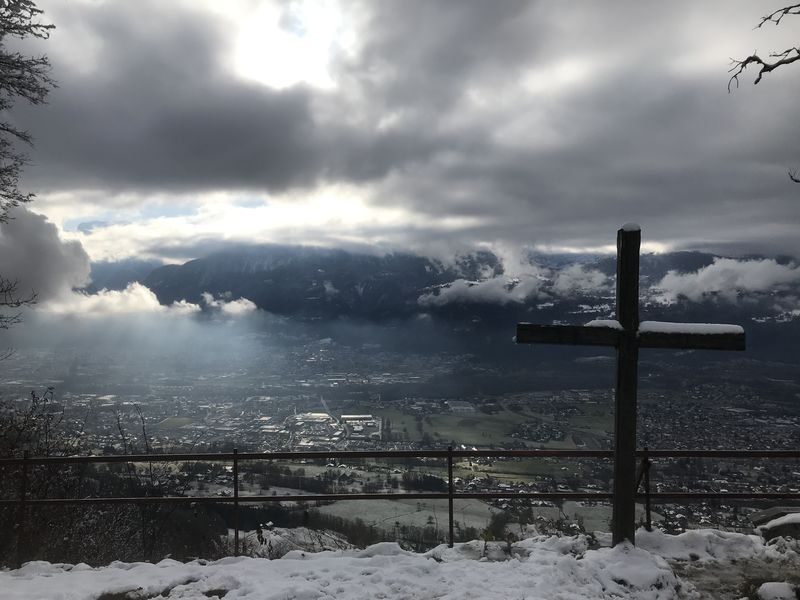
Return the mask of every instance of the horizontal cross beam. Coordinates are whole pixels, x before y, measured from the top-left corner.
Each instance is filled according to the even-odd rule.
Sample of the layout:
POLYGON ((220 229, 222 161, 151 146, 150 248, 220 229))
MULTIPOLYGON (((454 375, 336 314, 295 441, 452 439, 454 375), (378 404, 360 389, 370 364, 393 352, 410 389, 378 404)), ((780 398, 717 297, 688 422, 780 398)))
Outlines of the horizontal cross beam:
POLYGON ((639 332, 638 337, 639 346, 645 348, 699 349, 716 350, 745 351, 745 333, 720 333, 698 334, 670 332, 639 332))
MULTIPOLYGON (((617 346, 624 331, 610 327, 593 327, 569 325, 540 325, 528 323, 518 323, 516 333, 516 343, 530 343, 605 346, 617 346)), ((639 348, 694 349, 741 351, 745 350, 745 334, 729 332, 721 333, 703 333, 644 331, 636 333, 639 348)))

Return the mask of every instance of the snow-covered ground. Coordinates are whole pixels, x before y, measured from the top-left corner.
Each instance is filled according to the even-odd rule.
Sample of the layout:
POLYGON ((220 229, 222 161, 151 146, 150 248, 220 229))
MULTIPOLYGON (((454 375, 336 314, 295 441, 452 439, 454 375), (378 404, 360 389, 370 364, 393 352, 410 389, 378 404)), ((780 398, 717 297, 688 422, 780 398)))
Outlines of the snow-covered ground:
POLYGON ((602 546, 607 536, 535 537, 510 545, 476 541, 457 545, 452 550, 443 545, 423 554, 408 553, 394 543, 381 543, 362 550, 342 550, 311 553, 295 550, 276 561, 259 558, 228 558, 213 562, 195 561, 186 564, 167 559, 157 563, 113 563, 105 567, 29 562, 20 569, 0 572, 0 597, 10 600, 118 600, 223 598, 227 600, 352 599, 475 599, 532 600, 623 599, 657 600, 703 598, 761 598, 768 600, 796 597, 800 580, 799 543, 782 539, 766 544, 758 537, 703 529, 675 536, 641 531, 637 534, 637 548, 627 544, 612 548, 602 546), (723 585, 711 586, 687 575, 681 565, 691 565, 720 581, 736 581, 738 565, 746 562, 771 566, 763 572, 780 574, 768 577, 756 576, 731 588, 723 585))

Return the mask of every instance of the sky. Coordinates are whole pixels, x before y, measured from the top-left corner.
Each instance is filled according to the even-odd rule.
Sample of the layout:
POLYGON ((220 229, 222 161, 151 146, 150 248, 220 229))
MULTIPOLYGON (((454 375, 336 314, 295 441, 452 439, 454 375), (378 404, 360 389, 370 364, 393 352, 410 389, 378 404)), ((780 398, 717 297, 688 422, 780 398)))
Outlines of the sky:
POLYGON ((57 85, 46 106, 16 106, 11 117, 36 138, 22 184, 38 195, 21 221, 54 240, 69 286, 87 281, 86 262, 145 258, 178 263, 236 243, 296 243, 364 249, 373 252, 405 250, 442 258, 480 246, 507 256, 525 247, 546 251, 613 251, 616 229, 625 222, 641 223, 645 250, 699 249, 735 256, 750 253, 800 255, 800 186, 790 182, 786 171, 800 166, 800 121, 796 117, 800 67, 775 70, 754 87, 755 72, 742 75, 740 86, 728 93, 729 59, 796 46, 800 18, 756 29, 760 17, 782 5, 778 2, 574 2, 270 1, 41 0, 45 20, 57 25, 49 40, 22 43, 22 51, 48 54, 57 85))

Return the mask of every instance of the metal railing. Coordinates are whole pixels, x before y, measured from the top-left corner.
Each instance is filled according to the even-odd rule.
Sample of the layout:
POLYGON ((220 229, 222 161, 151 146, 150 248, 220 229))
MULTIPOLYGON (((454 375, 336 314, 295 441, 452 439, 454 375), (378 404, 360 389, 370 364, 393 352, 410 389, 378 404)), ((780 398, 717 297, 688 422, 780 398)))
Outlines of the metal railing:
MULTIPOLYGON (((113 504, 232 503, 234 507, 234 554, 238 555, 240 550, 239 504, 294 501, 389 500, 408 499, 448 499, 448 543, 452 547, 454 540, 454 499, 604 500, 611 500, 612 492, 523 492, 507 490, 491 491, 455 491, 453 460, 459 458, 589 458, 613 459, 614 453, 610 450, 531 449, 527 450, 448 450, 338 451, 278 452, 256 453, 251 452, 201 453, 29 457, 26 452, 22 458, 0 459, 0 469, 11 466, 21 466, 19 492, 17 499, 0 499, 0 506, 15 506, 19 508, 19 522, 25 519, 26 507, 45 505, 51 506, 113 504), (239 462, 244 461, 368 459, 411 459, 428 458, 445 460, 447 465, 447 492, 337 493, 239 496, 239 462), (232 462, 233 496, 129 496, 69 498, 28 498, 29 468, 35 465, 72 465, 106 463, 144 463, 185 461, 232 462)), ((636 454, 641 459, 634 496, 637 501, 645 501, 646 523, 650 528, 651 503, 660 500, 800 500, 799 492, 650 492, 650 474, 653 458, 800 459, 800 450, 657 450, 641 449, 636 454), (644 483, 644 493, 638 492, 644 483)))

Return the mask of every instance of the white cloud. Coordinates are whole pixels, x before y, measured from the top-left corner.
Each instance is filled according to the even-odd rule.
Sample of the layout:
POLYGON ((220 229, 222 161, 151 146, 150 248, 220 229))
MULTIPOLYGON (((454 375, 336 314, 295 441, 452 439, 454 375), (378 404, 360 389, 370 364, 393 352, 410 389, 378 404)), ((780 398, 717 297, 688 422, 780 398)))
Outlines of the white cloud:
POLYGON ((202 299, 205 306, 211 309, 217 310, 224 315, 233 317, 246 315, 257 310, 255 303, 246 298, 240 298, 233 300, 225 299, 232 295, 228 291, 219 298, 215 298, 209 291, 202 294, 202 299))
POLYGON ((597 270, 587 268, 581 265, 575 264, 567 267, 559 271, 555 276, 552 289, 555 294, 562 296, 572 295, 576 292, 584 292, 597 290, 609 286, 609 278, 603 273, 597 270))
POLYGON ((421 295, 418 299, 418 303, 423 306, 440 306, 454 302, 471 303, 493 303, 506 304, 510 302, 521 303, 538 294, 540 290, 541 280, 531 276, 510 279, 503 276, 499 276, 480 281, 468 281, 464 279, 458 279, 448 286, 432 292, 421 295))
POLYGON ((230 299, 230 293, 223 294, 217 298, 207 292, 203 292, 201 304, 192 303, 185 300, 177 301, 168 306, 160 304, 154 292, 139 282, 132 282, 123 290, 101 290, 94 294, 82 292, 71 292, 42 305, 43 310, 49 313, 82 316, 105 315, 143 314, 188 315, 200 313, 205 308, 229 317, 238 317, 257 311, 255 303, 246 298, 230 299))
POLYGON ((528 264, 524 266, 519 258, 509 253, 503 261, 505 274, 474 281, 459 279, 449 285, 419 296, 418 303, 422 306, 441 306, 452 302, 473 303, 523 303, 533 298, 568 297, 580 292, 591 292, 606 288, 610 282, 609 278, 602 272, 579 265, 571 265, 561 270, 547 269, 528 264))
POLYGON ((788 284, 800 282, 800 267, 793 264, 783 265, 772 259, 744 260, 725 258, 716 258, 713 263, 692 273, 682 274, 671 270, 654 288, 656 295, 665 301, 671 302, 682 296, 694 301, 701 300, 706 294, 717 294, 732 300, 741 292, 765 292, 783 289, 788 284))
POLYGON ((222 305, 221 309, 224 314, 232 316, 238 316, 250 313, 258 309, 255 304, 250 299, 240 298, 239 299, 227 302, 222 305))
POLYGON ((187 315, 197 313, 201 310, 199 305, 182 300, 169 306, 161 305, 156 296, 149 288, 137 282, 132 282, 123 290, 108 290, 104 289, 94 294, 79 292, 72 292, 57 299, 50 300, 41 306, 43 311, 58 314, 84 316, 138 314, 151 314, 155 313, 179 315, 187 315))
MULTIPOLYGON (((234 46, 233 67, 239 75, 271 87, 281 89, 300 83, 328 89, 335 87, 330 70, 330 63, 334 54, 345 51, 352 42, 353 33, 344 21, 342 8, 338 2, 305 0, 301 2, 294 2, 281 7, 265 3, 250 5, 251 11, 242 11, 237 16, 239 28, 234 46)), ((230 12, 230 7, 225 5, 225 12, 230 12)))
POLYGON ((323 286, 325 291, 326 297, 330 298, 335 296, 339 294, 339 290, 335 287, 331 281, 325 280, 327 281, 323 281, 323 286))

